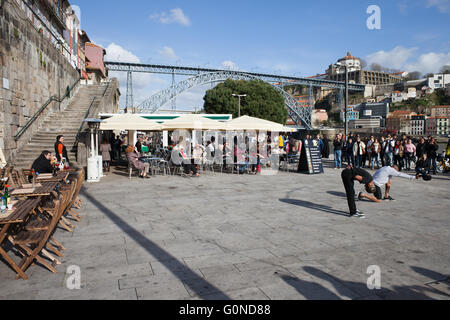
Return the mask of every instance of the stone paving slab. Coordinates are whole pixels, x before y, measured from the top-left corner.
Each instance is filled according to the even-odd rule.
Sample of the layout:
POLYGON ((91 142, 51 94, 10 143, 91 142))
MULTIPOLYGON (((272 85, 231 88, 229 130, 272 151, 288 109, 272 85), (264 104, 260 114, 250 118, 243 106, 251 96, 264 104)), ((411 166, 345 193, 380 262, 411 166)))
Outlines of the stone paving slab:
POLYGON ((81 211, 83 217, 72 234, 60 229, 54 234, 67 248, 55 275, 37 264, 27 270, 29 281, 15 280, 15 273, 0 260, 0 299, 120 299, 124 300, 147 299, 210 299, 290 299, 294 300, 309 299, 450 299, 449 291, 450 239, 449 195, 450 175, 442 175, 429 182, 394 179, 391 194, 396 200, 376 204, 363 201, 357 202, 357 206, 366 213, 366 219, 354 219, 347 216, 348 209, 339 170, 326 169, 325 174, 312 176, 293 173, 280 173, 274 176, 258 176, 209 173, 195 179, 172 176, 156 176, 149 180, 129 179, 113 172, 98 183, 84 185, 81 195, 84 205, 81 211), (381 290, 367 289, 367 267, 376 264, 381 268, 381 290), (74 265, 81 269, 81 290, 67 290, 67 268, 74 265))

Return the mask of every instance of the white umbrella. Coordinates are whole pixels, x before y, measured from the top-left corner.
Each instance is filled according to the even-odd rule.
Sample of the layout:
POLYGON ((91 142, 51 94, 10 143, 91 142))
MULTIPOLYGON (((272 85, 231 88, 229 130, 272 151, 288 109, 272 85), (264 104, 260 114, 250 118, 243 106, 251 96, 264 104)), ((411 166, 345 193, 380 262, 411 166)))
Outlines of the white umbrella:
POLYGON ((112 117, 105 120, 100 124, 100 130, 131 130, 154 131, 162 131, 162 125, 157 123, 154 121, 146 119, 142 117, 138 114, 117 114, 112 117))
POLYGON ((225 124, 225 130, 230 131, 247 130, 266 131, 277 132, 281 132, 290 131, 291 129, 286 127, 281 124, 274 122, 266 120, 248 116, 242 116, 242 117, 234 119, 230 121, 225 124))
POLYGON ((224 130, 225 125, 221 122, 207 118, 203 115, 187 114, 189 115, 183 115, 173 120, 166 121, 163 125, 163 129, 166 130, 189 129, 196 130, 224 130))

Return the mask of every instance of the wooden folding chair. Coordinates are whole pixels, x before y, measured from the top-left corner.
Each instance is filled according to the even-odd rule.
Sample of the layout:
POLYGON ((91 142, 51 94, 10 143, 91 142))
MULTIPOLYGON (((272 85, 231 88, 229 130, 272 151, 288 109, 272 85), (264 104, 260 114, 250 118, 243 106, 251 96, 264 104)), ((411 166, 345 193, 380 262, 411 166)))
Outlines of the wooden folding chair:
MULTIPOLYGON (((54 267, 53 262, 51 265, 47 260, 40 256, 40 254, 46 254, 45 246, 47 245, 50 238, 55 229, 59 219, 62 213, 64 201, 63 196, 61 196, 56 200, 54 201, 56 210, 56 214, 51 215, 49 222, 45 228, 44 227, 39 230, 28 230, 25 228, 16 234, 9 237, 15 248, 22 254, 23 258, 18 266, 24 273, 30 265, 35 262, 35 260, 54 273, 58 272, 54 267)), ((16 279, 19 279, 19 274, 16 279)))
POLYGON ((32 169, 22 169, 22 178, 24 182, 25 180, 27 184, 30 180, 29 179, 30 177, 35 179, 36 175, 32 169))
POLYGON ((9 181, 8 179, 8 184, 14 189, 20 189, 25 182, 24 183, 23 179, 17 170, 14 170, 12 166, 8 173, 9 181))

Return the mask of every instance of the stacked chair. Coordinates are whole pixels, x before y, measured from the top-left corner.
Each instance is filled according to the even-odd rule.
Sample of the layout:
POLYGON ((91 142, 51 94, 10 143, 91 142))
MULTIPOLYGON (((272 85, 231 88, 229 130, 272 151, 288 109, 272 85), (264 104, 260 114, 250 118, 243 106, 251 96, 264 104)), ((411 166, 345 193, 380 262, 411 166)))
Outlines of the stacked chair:
MULTIPOLYGON (((53 191, 50 197, 41 198, 40 204, 29 217, 29 219, 19 226, 8 238, 22 258, 19 267, 23 272, 32 265, 38 263, 54 273, 57 273, 55 266, 61 264, 58 258, 62 257, 63 253, 66 249, 55 237, 56 230, 60 228, 68 232, 73 232, 75 227, 74 223, 81 221, 82 218, 79 212, 81 208, 82 204, 79 194, 84 181, 85 172, 82 168, 81 170, 70 174, 68 179, 71 183, 67 184, 62 183, 60 187, 53 191)), ((26 181, 31 172, 24 170, 21 175, 12 168, 8 171, 9 181, 12 187, 18 187, 26 181)))

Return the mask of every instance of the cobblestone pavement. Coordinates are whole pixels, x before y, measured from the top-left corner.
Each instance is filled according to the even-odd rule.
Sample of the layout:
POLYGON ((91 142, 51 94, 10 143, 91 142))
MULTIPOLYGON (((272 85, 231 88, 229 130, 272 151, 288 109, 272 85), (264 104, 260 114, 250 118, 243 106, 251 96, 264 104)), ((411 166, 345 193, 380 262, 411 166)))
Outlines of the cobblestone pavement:
POLYGON ((72 234, 59 229, 55 236, 67 247, 56 275, 38 265, 28 268, 29 281, 15 280, 15 273, 0 260, 0 299, 297 299, 450 299, 449 196, 450 176, 435 176, 432 182, 417 181, 411 182, 397 177, 393 182, 392 196, 397 200, 378 204, 358 201, 357 206, 366 213, 366 219, 349 218, 344 188, 340 179, 340 171, 327 168, 324 175, 312 176, 282 172, 273 176, 236 175, 207 173, 198 178, 187 178, 176 176, 158 176, 145 180, 134 177, 130 181, 125 173, 115 171, 96 184, 85 184, 81 196, 84 201, 83 218, 72 234), (67 268, 73 265, 79 266, 81 271, 81 290, 67 290, 67 268), (381 271, 381 290, 368 290, 368 266, 377 265, 381 271))

